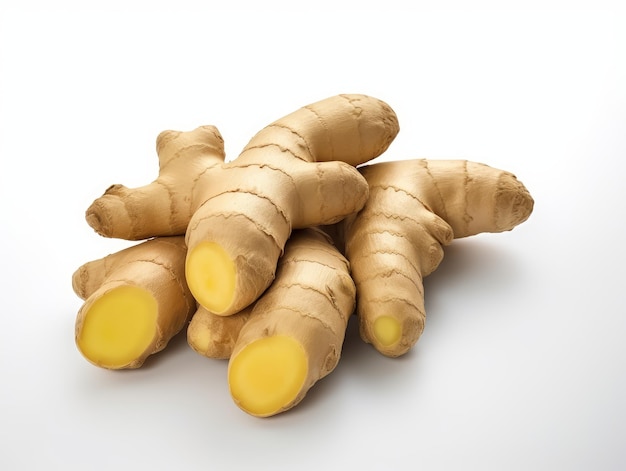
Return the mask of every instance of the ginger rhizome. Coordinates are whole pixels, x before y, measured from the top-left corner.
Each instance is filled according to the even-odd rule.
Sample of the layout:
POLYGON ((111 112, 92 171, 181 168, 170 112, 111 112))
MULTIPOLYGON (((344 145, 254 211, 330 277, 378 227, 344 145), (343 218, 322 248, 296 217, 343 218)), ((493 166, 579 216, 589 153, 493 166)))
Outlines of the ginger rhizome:
POLYGON ((333 244, 329 236, 318 229, 310 228, 295 231, 287 242, 284 255, 279 260, 276 279, 255 304, 232 316, 220 316, 209 312, 200 307, 187 328, 188 342, 195 351, 207 357, 229 359, 228 382, 233 399, 240 408, 251 415, 266 417, 289 410, 299 403, 314 384, 334 370, 339 361, 349 317, 354 312, 356 289, 350 274, 348 262, 333 244))
POLYGON ((241 311, 229 316, 222 316, 212 313, 200 305, 192 318, 187 329, 187 341, 190 347, 199 354, 208 358, 221 359, 229 359, 241 330, 248 320, 256 303, 254 303, 241 311))
POLYGON ((88 213, 88 220, 100 234, 114 237, 137 238, 181 233, 184 219, 190 217, 185 232, 188 249, 186 264, 186 280, 195 298, 208 311, 221 315, 232 315, 254 302, 274 279, 277 262, 293 229, 332 224, 361 209, 368 197, 368 185, 354 167, 376 157, 386 150, 399 131, 397 117, 391 108, 380 100, 362 95, 339 95, 304 107, 270 124, 253 137, 236 159, 228 163, 214 162, 223 157, 221 141, 210 133, 174 134, 185 146, 178 150, 179 141, 173 139, 158 147, 174 155, 181 166, 163 165, 157 181, 138 189, 125 189, 115 186, 93 204, 88 213), (153 217, 154 208, 178 207, 174 200, 185 203, 175 224, 169 217, 153 217), (186 166, 182 162, 200 158, 202 163, 186 166), (118 224, 125 228, 118 231, 118 224))
POLYGON ((228 369, 228 383, 233 400, 243 410, 252 415, 265 417, 285 411, 299 403, 314 384, 335 369, 340 357, 348 320, 354 309, 355 301, 355 287, 349 272, 348 262, 332 243, 329 237, 320 230, 308 229, 295 232, 286 244, 285 254, 280 258, 275 281, 255 304, 247 320, 243 325, 232 348, 228 369))
POLYGON ((385 355, 394 357, 406 353, 415 343, 423 331, 426 317, 424 306, 423 278, 436 269, 443 257, 443 247, 451 242, 453 238, 462 238, 484 232, 500 232, 510 230, 527 219, 533 210, 533 200, 525 187, 513 174, 478 163, 461 160, 432 160, 419 159, 366 165, 359 169, 369 183, 370 193, 367 203, 358 214, 348 217, 337 228, 345 244, 345 253, 351 265, 351 273, 357 287, 357 310, 362 338, 385 355))
POLYGON ((175 131, 162 131, 156 139, 156 148, 159 164, 159 174, 156 180, 145 186, 130 189, 118 184, 110 186, 101 197, 97 198, 86 211, 86 220, 91 227, 102 236, 131 240, 142 240, 157 236, 169 236, 184 235, 194 210, 194 195, 198 179, 202 174, 223 163, 225 158, 223 138, 215 126, 201 126, 192 131, 185 132, 175 131))
POLYGON ((152 239, 83 265, 73 273, 72 283, 75 293, 85 301, 79 311, 76 319, 75 336, 77 347, 86 359, 98 366, 110 369, 137 368, 141 366, 148 356, 162 350, 173 336, 183 329, 196 308, 196 303, 184 279, 184 263, 186 248, 183 236, 152 239))

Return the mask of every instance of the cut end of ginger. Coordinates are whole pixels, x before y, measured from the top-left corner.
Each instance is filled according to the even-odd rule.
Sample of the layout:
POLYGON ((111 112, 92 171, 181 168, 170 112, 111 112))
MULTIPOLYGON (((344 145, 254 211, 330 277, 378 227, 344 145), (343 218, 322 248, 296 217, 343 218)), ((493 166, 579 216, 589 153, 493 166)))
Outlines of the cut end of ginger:
POLYGON ((230 360, 228 375, 228 381, 232 397, 240 408, 252 415, 263 417, 274 415, 289 407, 298 397, 303 388, 308 372, 308 361, 306 352, 302 345, 291 337, 279 335, 261 338, 249 344, 230 360))
POLYGON ((213 242, 202 242, 189 251, 186 261, 186 279, 190 290, 197 302, 212 313, 220 315, 226 312, 233 302, 236 283, 236 271, 234 263, 226 251, 219 245, 213 242))
POLYGON ((380 316, 373 322, 373 333, 377 341, 384 347, 388 347, 394 344, 400 340, 402 333, 402 327, 398 320, 390 316, 380 316))
POLYGON ((82 325, 77 335, 76 342, 79 349, 86 358, 93 363, 104 368, 115 369, 125 368, 138 362, 142 362, 147 350, 151 345, 156 333, 158 310, 157 302, 149 291, 135 286, 121 286, 105 293, 92 303, 84 314, 82 325))

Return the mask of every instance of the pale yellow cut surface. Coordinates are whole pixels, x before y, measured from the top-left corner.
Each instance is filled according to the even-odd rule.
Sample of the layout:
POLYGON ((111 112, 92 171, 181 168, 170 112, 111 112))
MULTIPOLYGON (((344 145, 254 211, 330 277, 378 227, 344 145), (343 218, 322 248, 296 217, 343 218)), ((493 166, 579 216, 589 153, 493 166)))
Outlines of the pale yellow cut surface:
POLYGON ((402 328, 398 320, 390 316, 380 316, 374 321, 373 328, 373 333, 380 344, 384 346, 390 346, 397 342, 401 338, 402 328))
POLYGON ((156 332, 158 306, 154 297, 145 289, 133 286, 121 286, 110 291, 98 298, 89 308, 84 317, 82 328, 77 339, 77 345, 83 355, 93 363, 109 368, 122 368, 143 355, 152 342, 156 332))
POLYGON ((294 401, 302 389, 308 373, 308 362, 306 353, 302 345, 293 338, 286 336, 273 336, 259 339, 247 345, 231 360, 228 376, 228 380, 232 397, 241 408, 252 415, 263 416, 271 415, 279 411, 294 401))
POLYGON ((219 245, 213 242, 202 242, 192 249, 187 256, 186 265, 186 277, 189 288, 197 301, 208 310, 216 314, 224 312, 233 302, 236 283, 236 274, 235 265, 225 250, 219 245))

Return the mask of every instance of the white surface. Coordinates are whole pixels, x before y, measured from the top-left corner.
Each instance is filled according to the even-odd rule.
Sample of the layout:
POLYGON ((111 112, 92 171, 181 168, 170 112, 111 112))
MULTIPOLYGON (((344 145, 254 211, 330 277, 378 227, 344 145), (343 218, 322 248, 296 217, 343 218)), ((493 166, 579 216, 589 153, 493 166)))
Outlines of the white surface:
POLYGON ((519 9, 498 7, 496 2, 454 5, 414 3, 414 10, 337 11, 325 3, 304 14, 279 10, 226 12, 198 6, 101 7, 99 11, 58 6, 45 10, 24 2, 0 6, 0 256, 4 269, 0 339, 0 469, 100 469, 269 470, 337 469, 626 470, 626 347, 624 218, 626 141, 626 16, 606 3, 578 1, 566 8, 552 2, 523 3, 519 9), (190 129, 201 124, 216 124, 224 136, 229 157, 233 159, 251 136, 269 122, 308 103, 342 92, 371 94, 388 102, 398 113, 402 130, 384 158, 468 158, 512 171, 526 184, 537 202, 533 216, 508 234, 484 235, 453 243, 438 271, 426 280, 428 327, 415 349, 403 359, 385 359, 360 342, 352 325, 338 369, 314 387, 303 403, 291 412, 263 421, 246 415, 233 405, 226 386, 226 363, 204 359, 192 352, 181 337, 138 372, 109 372, 92 367, 78 354, 73 341, 74 316, 81 303, 71 290, 70 275, 80 264, 126 246, 125 242, 100 239, 83 220, 84 209, 111 183, 142 184, 156 177, 155 137, 162 129, 190 129))

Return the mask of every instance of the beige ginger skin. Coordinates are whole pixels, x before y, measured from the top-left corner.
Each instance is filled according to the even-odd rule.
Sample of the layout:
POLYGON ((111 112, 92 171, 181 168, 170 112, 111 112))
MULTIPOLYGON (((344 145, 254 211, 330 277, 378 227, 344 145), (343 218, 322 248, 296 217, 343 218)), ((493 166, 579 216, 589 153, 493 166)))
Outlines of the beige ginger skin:
POLYGON ((199 305, 189 324, 187 331, 187 341, 190 347, 199 354, 208 358, 221 359, 229 359, 241 330, 248 320, 255 306, 256 302, 241 311, 229 316, 221 316, 210 312, 203 307, 199 305))
POLYGON ((358 214, 348 217, 337 228, 345 245, 345 254, 351 265, 351 273, 357 288, 357 310, 362 338, 385 355, 393 357, 403 355, 415 344, 423 331, 426 317, 424 306, 423 278, 436 269, 443 257, 443 247, 454 239, 470 236, 483 232, 501 232, 510 230, 527 219, 533 210, 533 200, 526 188, 513 174, 478 163, 461 160, 435 160, 417 159, 366 165, 359 169, 369 183, 370 195, 366 205, 358 214))
POLYGON ((398 120, 392 109, 385 102, 363 95, 339 95, 304 107, 270 124, 253 137, 236 160, 224 164, 223 143, 216 128, 208 126, 186 133, 168 131, 161 134, 156 142, 161 166, 159 176, 151 185, 131 190, 115 184, 87 210, 87 220, 101 235, 133 239, 185 233, 188 250, 186 265, 187 282, 198 303, 210 312, 221 315, 231 315, 244 309, 257 299, 273 280, 277 262, 293 229, 332 224, 361 209, 368 197, 368 184, 354 167, 378 156, 386 150, 399 131, 398 120))
POLYGON ((147 357, 165 348, 171 338, 183 329, 196 309, 196 303, 184 279, 184 262, 186 250, 183 236, 152 239, 83 265, 73 273, 72 283, 75 293, 85 301, 77 314, 75 332, 76 344, 85 358, 95 365, 110 369, 139 368, 147 357))

